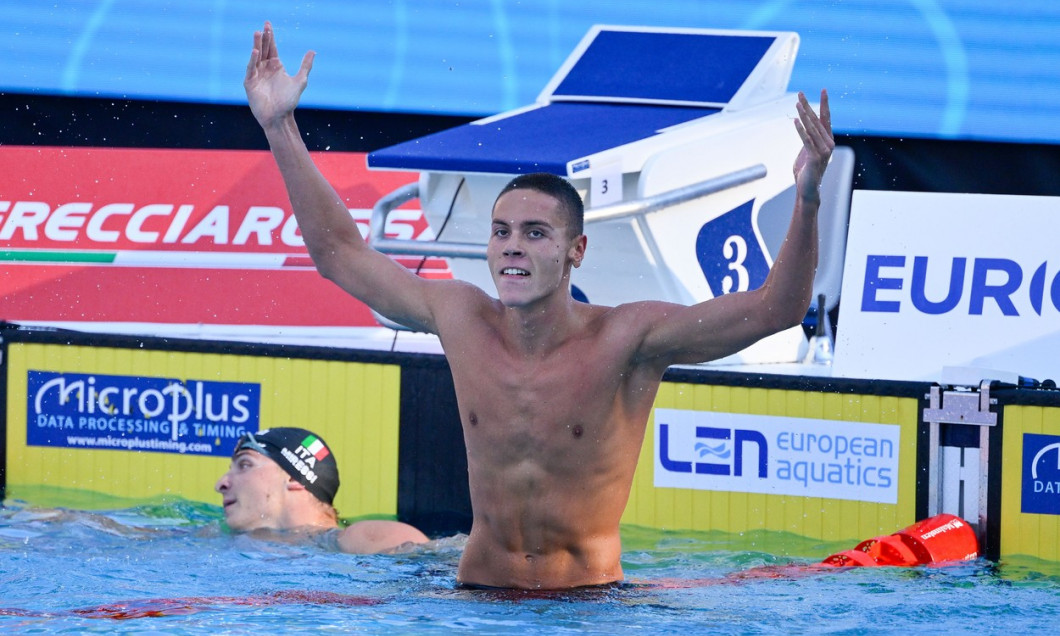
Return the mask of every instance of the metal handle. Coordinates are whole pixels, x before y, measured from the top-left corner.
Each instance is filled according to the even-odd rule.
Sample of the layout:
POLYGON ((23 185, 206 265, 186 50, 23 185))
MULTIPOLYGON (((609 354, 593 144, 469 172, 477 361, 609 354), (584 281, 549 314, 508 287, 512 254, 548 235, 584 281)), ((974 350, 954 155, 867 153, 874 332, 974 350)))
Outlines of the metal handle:
POLYGON ((413 181, 384 196, 374 205, 370 221, 370 245, 379 252, 396 255, 414 255, 482 259, 486 259, 486 246, 481 244, 435 241, 424 241, 389 239, 385 237, 386 220, 390 212, 406 202, 419 196, 419 184, 413 181))
POLYGON ((638 200, 613 204, 585 211, 584 222, 589 223, 628 217, 652 212, 676 205, 763 178, 768 174, 766 168, 762 163, 757 165, 696 183, 671 190, 638 200))
MULTIPOLYGON (((438 241, 423 241, 392 239, 385 238, 386 219, 391 211, 409 200, 420 197, 418 183, 410 183, 382 197, 373 208, 370 224, 370 244, 377 250, 385 254, 432 256, 455 258, 486 259, 486 245, 482 244, 438 241)), ((618 203, 587 210, 584 219, 585 224, 628 217, 656 211, 764 178, 767 173, 766 166, 760 164, 717 177, 634 201, 618 203)))

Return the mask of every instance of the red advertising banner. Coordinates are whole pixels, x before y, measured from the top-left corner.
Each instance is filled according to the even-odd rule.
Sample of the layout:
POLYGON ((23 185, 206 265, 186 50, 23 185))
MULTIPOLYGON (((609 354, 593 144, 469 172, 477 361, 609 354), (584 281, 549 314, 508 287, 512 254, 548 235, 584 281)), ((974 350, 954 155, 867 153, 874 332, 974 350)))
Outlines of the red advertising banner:
MULTIPOLYGON (((269 152, 247 151, 2 147, 0 151, 0 319, 11 321, 133 322, 218 325, 376 326, 367 308, 318 275, 311 265, 279 174, 269 152)), ((314 161, 336 189, 367 236, 371 208, 380 197, 418 178, 414 173, 368 171, 362 153, 314 153, 314 161)), ((400 209, 390 215, 386 234, 393 238, 431 240, 433 236, 419 209, 400 209)), ((426 277, 450 277, 444 260, 409 258, 400 260, 426 277)))

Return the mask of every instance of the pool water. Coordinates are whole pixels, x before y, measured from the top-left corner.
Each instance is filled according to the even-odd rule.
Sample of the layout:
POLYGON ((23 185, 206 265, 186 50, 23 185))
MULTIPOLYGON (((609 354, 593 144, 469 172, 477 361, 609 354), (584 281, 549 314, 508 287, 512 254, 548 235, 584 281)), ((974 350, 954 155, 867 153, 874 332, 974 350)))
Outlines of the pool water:
POLYGON ((318 546, 270 541, 227 533, 216 505, 171 504, 93 513, 12 505, 0 509, 0 632, 152 633, 347 632, 402 634, 446 633, 521 634, 541 633, 764 634, 819 633, 853 634, 970 633, 1054 633, 1060 623, 1060 567, 1035 560, 998 564, 979 561, 945 567, 900 569, 894 568, 806 569, 833 551, 851 546, 802 546, 805 550, 822 549, 817 557, 778 557, 715 534, 673 533, 624 527, 624 569, 633 585, 622 589, 553 593, 481 592, 454 589, 455 573, 464 537, 448 537, 410 554, 361 556, 329 552, 318 546))

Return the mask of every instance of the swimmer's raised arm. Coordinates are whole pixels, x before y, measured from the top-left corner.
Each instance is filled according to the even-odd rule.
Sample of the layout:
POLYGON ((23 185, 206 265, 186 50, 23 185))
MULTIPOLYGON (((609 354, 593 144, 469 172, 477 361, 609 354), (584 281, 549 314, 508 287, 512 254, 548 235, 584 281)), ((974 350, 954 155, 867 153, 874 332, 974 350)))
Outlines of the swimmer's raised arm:
POLYGON ((648 313, 650 325, 638 353, 641 358, 658 359, 668 364, 703 362, 732 354, 768 335, 800 323, 809 307, 818 256, 817 214, 820 204, 820 185, 834 147, 827 92, 822 90, 819 118, 801 91, 798 97, 795 126, 804 144, 793 165, 796 188, 796 199, 791 223, 779 253, 762 286, 752 291, 723 295, 690 307, 657 303, 645 304, 641 310, 648 313))
POLYGON ((294 113, 302 93, 306 87, 315 56, 312 51, 306 53, 296 74, 289 76, 280 60, 271 23, 266 22, 263 31, 255 32, 253 49, 247 66, 244 86, 252 113, 264 131, 285 183, 295 216, 309 253, 320 273, 369 306, 396 321, 431 332, 435 331, 429 301, 428 282, 367 245, 342 199, 313 163, 295 122, 294 113))

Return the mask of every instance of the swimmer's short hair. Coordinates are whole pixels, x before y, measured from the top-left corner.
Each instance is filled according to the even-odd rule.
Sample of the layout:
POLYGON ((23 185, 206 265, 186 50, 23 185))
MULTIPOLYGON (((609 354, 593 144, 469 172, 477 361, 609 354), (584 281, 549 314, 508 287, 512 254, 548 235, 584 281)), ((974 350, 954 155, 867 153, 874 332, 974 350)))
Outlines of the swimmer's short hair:
POLYGON ((508 182, 497 197, 498 198, 511 191, 519 189, 525 189, 537 191, 550 196, 559 202, 561 209, 568 215, 568 233, 570 238, 574 238, 584 233, 584 204, 576 189, 564 178, 548 173, 539 172, 520 175, 508 182))

